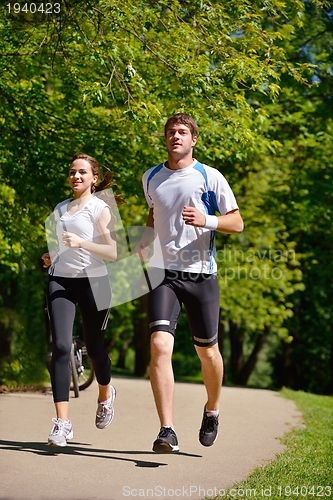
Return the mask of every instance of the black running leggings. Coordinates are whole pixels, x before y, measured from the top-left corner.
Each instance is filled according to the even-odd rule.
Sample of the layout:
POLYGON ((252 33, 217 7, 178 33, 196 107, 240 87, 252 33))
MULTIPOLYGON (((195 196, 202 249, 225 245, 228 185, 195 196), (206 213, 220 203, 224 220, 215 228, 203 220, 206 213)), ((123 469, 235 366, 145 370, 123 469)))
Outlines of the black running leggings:
POLYGON ((93 278, 69 278, 50 276, 48 290, 48 308, 51 326, 52 340, 51 382, 54 402, 69 401, 70 381, 71 377, 69 361, 72 342, 72 333, 77 303, 82 317, 84 339, 96 376, 97 382, 102 385, 108 385, 111 378, 111 360, 104 347, 104 335, 111 303, 111 290, 108 276, 93 278), (99 306, 102 302, 103 310, 97 310, 96 301, 99 306))

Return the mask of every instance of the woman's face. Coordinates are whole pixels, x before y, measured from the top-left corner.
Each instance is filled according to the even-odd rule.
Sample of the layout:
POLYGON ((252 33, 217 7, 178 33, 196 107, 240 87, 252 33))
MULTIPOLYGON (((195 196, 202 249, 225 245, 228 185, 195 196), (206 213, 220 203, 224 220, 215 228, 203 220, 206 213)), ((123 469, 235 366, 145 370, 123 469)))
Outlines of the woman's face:
POLYGON ((90 163, 83 159, 76 159, 72 164, 69 171, 69 182, 72 189, 74 193, 75 198, 86 195, 91 194, 91 190, 92 186, 97 180, 98 176, 93 174, 92 169, 90 163))

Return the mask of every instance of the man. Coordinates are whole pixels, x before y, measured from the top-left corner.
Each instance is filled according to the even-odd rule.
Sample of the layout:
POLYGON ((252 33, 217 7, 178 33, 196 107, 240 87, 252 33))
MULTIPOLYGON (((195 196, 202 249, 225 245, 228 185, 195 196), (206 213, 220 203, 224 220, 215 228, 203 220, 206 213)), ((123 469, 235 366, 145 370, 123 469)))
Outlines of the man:
POLYGON ((194 345, 201 362, 203 380, 208 394, 198 438, 202 446, 212 446, 218 435, 219 400, 223 375, 223 362, 218 346, 218 329, 220 300, 215 257, 215 231, 228 234, 242 233, 243 222, 234 196, 226 180, 220 172, 196 161, 192 156, 198 137, 198 127, 193 118, 188 115, 179 113, 169 118, 165 126, 165 137, 168 156, 167 162, 145 172, 142 181, 147 202, 150 208, 147 223, 147 230, 136 248, 136 252, 143 260, 147 254, 148 235, 153 227, 162 251, 156 252, 150 260, 150 267, 165 269, 165 280, 150 292, 148 311, 151 341, 150 379, 161 427, 159 434, 153 444, 153 451, 160 453, 179 452, 178 440, 174 429, 173 413, 174 379, 171 359, 173 351, 176 324, 183 303, 189 322, 194 345))

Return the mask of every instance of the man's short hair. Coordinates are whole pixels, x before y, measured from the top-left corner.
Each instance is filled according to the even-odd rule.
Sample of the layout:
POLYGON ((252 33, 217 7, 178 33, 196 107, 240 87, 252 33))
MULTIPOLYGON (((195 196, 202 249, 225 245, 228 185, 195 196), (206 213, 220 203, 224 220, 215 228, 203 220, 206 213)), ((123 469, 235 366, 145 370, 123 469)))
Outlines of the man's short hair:
POLYGON ((198 130, 198 126, 196 122, 190 115, 182 113, 179 113, 172 115, 167 121, 164 128, 164 135, 166 136, 168 128, 176 124, 182 124, 188 127, 191 132, 193 138, 194 137, 198 137, 199 132, 198 130))

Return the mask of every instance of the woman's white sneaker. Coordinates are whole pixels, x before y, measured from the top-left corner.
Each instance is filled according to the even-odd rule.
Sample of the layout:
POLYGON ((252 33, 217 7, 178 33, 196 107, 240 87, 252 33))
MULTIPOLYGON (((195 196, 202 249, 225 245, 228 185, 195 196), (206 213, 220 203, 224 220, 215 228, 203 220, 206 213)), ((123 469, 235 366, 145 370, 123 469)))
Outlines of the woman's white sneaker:
POLYGON ((74 436, 71 422, 58 418, 52 418, 54 425, 52 429, 48 438, 48 446, 56 446, 63 447, 67 445, 67 441, 73 439, 74 436))
POLYGON ((102 429, 106 428, 112 421, 114 414, 114 410, 113 406, 116 395, 116 390, 111 384, 110 386, 111 396, 105 403, 101 403, 98 399, 98 406, 96 414, 95 424, 97 428, 102 429))

